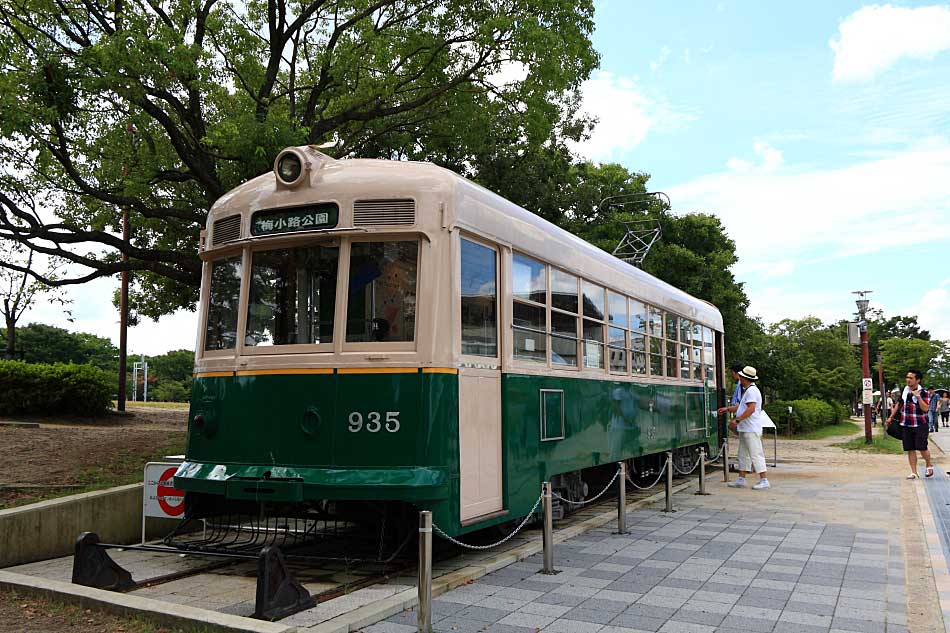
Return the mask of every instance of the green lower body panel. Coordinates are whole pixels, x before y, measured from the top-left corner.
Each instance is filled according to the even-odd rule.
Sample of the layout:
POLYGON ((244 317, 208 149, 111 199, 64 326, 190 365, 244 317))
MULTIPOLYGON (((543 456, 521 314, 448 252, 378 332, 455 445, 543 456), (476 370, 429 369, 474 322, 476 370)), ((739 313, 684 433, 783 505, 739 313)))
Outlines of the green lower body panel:
POLYGON ((221 495, 229 499, 242 500, 291 502, 326 499, 371 500, 437 501, 447 499, 449 494, 448 479, 443 470, 432 468, 354 469, 286 467, 281 468, 241 465, 221 465, 184 462, 175 475, 175 486, 182 490, 221 495))

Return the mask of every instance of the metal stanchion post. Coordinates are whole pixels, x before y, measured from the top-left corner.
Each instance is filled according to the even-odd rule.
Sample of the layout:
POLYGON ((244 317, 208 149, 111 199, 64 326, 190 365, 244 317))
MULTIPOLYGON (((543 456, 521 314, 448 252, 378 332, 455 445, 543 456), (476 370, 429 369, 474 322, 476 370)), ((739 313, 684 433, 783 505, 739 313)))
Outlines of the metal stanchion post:
POLYGON ((722 451, 722 459, 724 479, 722 480, 726 483, 730 482, 729 481, 729 476, 728 472, 729 468, 728 456, 729 456, 728 450, 729 450, 728 436, 723 440, 722 451))
POLYGON ((706 456, 705 447, 700 447, 699 468, 699 490, 694 494, 701 495, 707 495, 711 494, 706 491, 706 473, 705 469, 706 465, 706 456))
POLYGON ((622 535, 627 534, 625 516, 626 496, 625 492, 626 476, 626 464, 622 460, 619 464, 619 471, 618 480, 619 484, 618 495, 618 505, 617 534, 622 535))
POLYGON ((417 617, 418 633, 432 633, 432 608, 432 516, 430 511, 421 511, 419 517, 419 553, 418 576, 418 612, 417 617))
POLYGON ((543 573, 548 574, 553 574, 557 573, 554 567, 553 542, 553 515, 552 486, 550 482, 543 482, 542 500, 543 518, 543 573))
POLYGON ((666 452, 667 460, 666 467, 667 471, 666 476, 666 484, 665 493, 666 503, 665 512, 673 512, 672 499, 673 475, 673 469, 672 452, 666 452))

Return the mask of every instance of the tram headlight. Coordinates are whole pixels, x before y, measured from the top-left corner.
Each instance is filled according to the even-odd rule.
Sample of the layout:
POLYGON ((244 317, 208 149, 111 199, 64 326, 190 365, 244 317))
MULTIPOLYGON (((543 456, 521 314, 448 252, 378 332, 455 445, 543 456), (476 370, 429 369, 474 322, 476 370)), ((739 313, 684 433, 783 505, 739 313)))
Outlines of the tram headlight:
POLYGON ((304 169, 302 158, 296 151, 291 150, 287 150, 278 155, 275 165, 275 172, 279 180, 284 184, 288 186, 295 186, 301 183, 304 169))

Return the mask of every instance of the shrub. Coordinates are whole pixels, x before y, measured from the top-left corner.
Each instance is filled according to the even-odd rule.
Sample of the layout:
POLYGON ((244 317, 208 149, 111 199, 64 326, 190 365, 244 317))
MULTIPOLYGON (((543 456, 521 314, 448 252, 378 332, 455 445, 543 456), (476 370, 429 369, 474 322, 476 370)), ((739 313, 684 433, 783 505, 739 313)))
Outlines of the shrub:
POLYGON ((175 381, 167 380, 160 383, 157 387, 149 390, 149 400, 165 402, 185 402, 189 400, 189 393, 181 383, 175 381))
POLYGON ((109 375, 100 369, 89 365, 61 364, 30 364, 19 361, 0 361, 0 414, 65 414, 92 415, 101 413, 111 407, 114 386, 109 375))
POLYGON ((816 399, 802 399, 791 401, 775 401, 764 406, 765 410, 775 423, 781 433, 787 433, 790 419, 794 433, 807 433, 823 426, 835 424, 847 418, 847 409, 838 402, 828 402, 816 399), (792 414, 788 414, 788 406, 792 406, 792 414))

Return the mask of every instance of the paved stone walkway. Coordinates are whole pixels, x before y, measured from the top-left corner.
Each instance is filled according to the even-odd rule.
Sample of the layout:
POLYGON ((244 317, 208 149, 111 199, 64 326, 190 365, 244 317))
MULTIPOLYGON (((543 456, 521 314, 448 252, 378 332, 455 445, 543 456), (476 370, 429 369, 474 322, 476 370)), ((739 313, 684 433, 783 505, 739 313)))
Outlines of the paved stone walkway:
MULTIPOLYGON (((900 491, 912 484, 901 481, 902 474, 888 473, 858 481, 834 481, 833 466, 782 465, 772 477, 774 488, 767 492, 727 489, 721 481, 711 486, 713 496, 677 495, 678 512, 669 515, 653 507, 628 514, 629 535, 615 535, 608 525, 561 544, 555 549, 555 563, 561 574, 541 575, 539 556, 497 571, 434 599, 433 629, 441 633, 532 633, 538 631, 572 633, 704 633, 716 631, 778 633, 824 633, 842 631, 866 633, 904 633, 907 628, 904 551, 899 520, 905 511, 900 491)), ((415 633, 415 612, 410 610, 364 629, 364 633, 415 633)))

